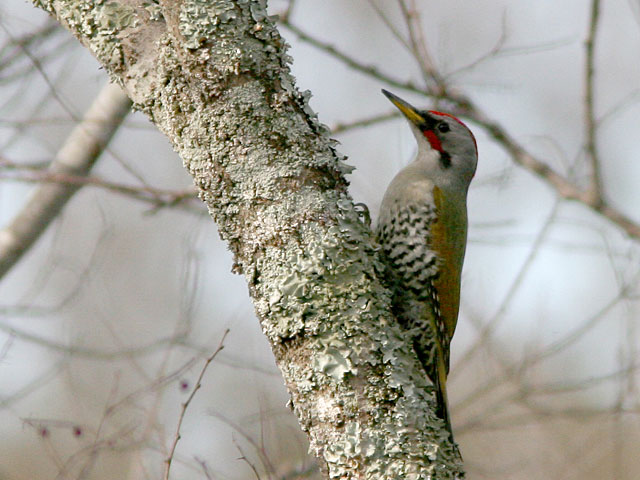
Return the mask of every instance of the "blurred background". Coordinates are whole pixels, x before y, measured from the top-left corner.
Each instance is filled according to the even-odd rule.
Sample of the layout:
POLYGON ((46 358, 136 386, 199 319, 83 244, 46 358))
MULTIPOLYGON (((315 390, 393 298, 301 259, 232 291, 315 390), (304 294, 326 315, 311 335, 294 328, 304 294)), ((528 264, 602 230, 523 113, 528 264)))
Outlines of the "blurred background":
MULTIPOLYGON (((417 93, 445 85, 448 91, 469 96, 487 119, 503 128, 517 144, 583 192, 592 189, 594 165, 600 171, 602 198, 610 208, 602 215, 580 201, 565 200, 568 192, 514 162, 508 147, 480 123, 463 117, 478 139, 480 165, 469 195, 470 232, 463 281, 461 314, 452 347, 452 373, 448 382, 454 427, 470 479, 635 479, 640 477, 640 432, 638 386, 640 243, 640 1, 622 0, 565 2, 325 0, 271 0, 270 13, 282 15, 279 28, 288 43, 299 88, 312 91, 311 106, 331 129, 355 170, 349 177, 353 198, 368 205, 375 220, 382 194, 393 175, 411 159, 415 146, 411 132, 379 90, 384 87, 419 106, 446 110, 454 104, 417 93), (593 40, 593 74, 589 74, 586 41, 593 40), (425 67, 438 72, 439 84, 424 76, 425 67), (626 228, 615 215, 627 216, 626 228)), ((231 273, 232 259, 203 206, 191 195, 191 180, 165 138, 140 113, 131 113, 92 170, 91 177, 37 242, 0 280, 0 480, 48 478, 127 479, 160 478, 175 437, 179 418, 207 359, 224 339, 224 348, 205 370, 201 387, 186 410, 172 468, 174 478, 314 478, 318 476, 295 418, 286 405, 288 397, 250 303, 244 279, 231 273)), ((42 12, 21 0, 4 0, 0 6, 0 230, 20 214, 30 194, 41 186, 49 163, 108 79, 85 48, 42 12)))

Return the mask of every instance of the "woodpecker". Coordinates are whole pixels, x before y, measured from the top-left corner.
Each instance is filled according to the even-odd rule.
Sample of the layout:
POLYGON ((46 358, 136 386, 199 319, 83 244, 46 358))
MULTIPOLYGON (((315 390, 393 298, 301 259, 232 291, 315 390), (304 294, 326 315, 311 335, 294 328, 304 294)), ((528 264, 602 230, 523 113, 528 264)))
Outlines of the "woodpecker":
POLYGON ((456 326, 459 308, 461 274, 467 239, 467 191, 476 170, 478 154, 475 138, 465 124, 452 115, 436 111, 418 110, 395 95, 383 89, 383 93, 405 116, 417 141, 418 147, 416 158, 395 176, 386 191, 381 204, 376 232, 385 269, 385 279, 393 295, 392 308, 395 316, 413 339, 413 347, 435 389, 438 416, 443 420, 452 440, 453 436, 447 400, 446 381, 449 370, 450 345, 456 326))

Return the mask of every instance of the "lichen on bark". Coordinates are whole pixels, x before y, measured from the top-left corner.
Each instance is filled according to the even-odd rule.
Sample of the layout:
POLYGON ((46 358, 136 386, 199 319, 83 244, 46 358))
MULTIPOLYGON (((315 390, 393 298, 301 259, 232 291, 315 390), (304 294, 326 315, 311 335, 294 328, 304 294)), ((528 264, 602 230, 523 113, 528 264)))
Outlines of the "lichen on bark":
POLYGON ((362 222, 347 191, 345 175, 350 169, 308 104, 309 92, 299 92, 289 70, 286 46, 266 12, 266 2, 255 0, 167 0, 160 3, 161 12, 150 12, 148 2, 34 0, 58 17, 94 54, 127 91, 136 104, 166 134, 183 161, 235 259, 235 270, 245 275, 259 319, 291 395, 293 408, 328 478, 440 479, 454 478, 463 472, 441 421, 434 414, 430 387, 412 350, 390 312, 389 297, 376 277, 380 270, 370 229, 362 222), (97 10, 87 11, 88 3, 98 4, 97 10))

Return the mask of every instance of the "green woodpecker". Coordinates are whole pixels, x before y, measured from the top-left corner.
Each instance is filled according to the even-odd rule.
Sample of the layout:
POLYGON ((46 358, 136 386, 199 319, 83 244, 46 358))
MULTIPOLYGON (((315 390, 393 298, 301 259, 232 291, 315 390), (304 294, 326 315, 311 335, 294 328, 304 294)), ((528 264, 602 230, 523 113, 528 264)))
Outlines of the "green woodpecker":
POLYGON ((452 430, 447 400, 446 381, 449 369, 450 345, 456 326, 459 307, 461 275, 467 239, 467 192, 476 169, 478 155, 476 142, 472 133, 462 122, 452 115, 435 111, 419 110, 386 90, 381 91, 406 117, 418 143, 417 155, 413 161, 396 175, 387 189, 381 204, 377 229, 377 234, 386 268, 386 279, 393 296, 392 307, 397 318, 412 337, 415 351, 435 389, 438 413, 452 437, 452 430))

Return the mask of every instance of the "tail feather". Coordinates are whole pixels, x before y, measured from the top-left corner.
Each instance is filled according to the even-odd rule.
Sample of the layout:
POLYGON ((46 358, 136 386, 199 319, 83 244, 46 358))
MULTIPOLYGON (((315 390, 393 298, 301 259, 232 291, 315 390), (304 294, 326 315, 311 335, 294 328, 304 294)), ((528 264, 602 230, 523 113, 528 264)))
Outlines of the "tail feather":
POLYGON ((444 362, 438 362, 437 370, 434 376, 434 385, 436 390, 437 410, 437 415, 444 421, 452 442, 454 441, 450 415, 448 405, 448 399, 446 387, 446 374, 444 362))
POLYGON ((436 413, 444 422, 446 428, 449 433, 449 439, 461 461, 463 460, 461 453, 454 439, 453 434, 450 414, 448 404, 448 399, 446 386, 447 370, 445 362, 437 362, 434 384, 436 391, 436 398, 437 402, 436 413))

